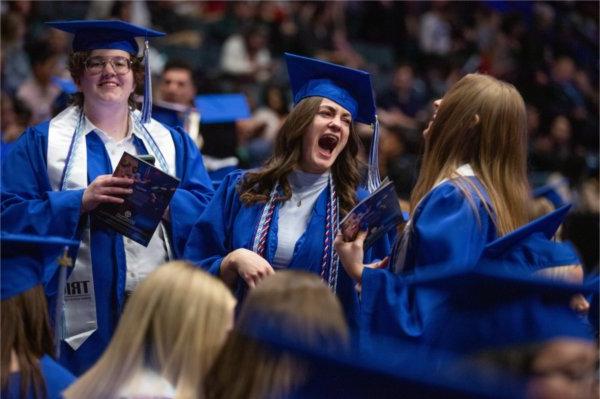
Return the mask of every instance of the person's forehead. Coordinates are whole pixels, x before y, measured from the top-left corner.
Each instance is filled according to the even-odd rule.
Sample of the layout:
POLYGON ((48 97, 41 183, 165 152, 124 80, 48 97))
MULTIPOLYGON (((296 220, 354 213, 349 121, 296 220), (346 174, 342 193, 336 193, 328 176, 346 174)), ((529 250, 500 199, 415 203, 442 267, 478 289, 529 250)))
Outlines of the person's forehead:
POLYGON ((117 56, 130 58, 130 54, 127 52, 123 50, 113 49, 96 49, 91 51, 90 56, 105 56, 115 57, 117 56))
POLYGON ((337 110, 344 114, 350 115, 350 113, 348 110, 337 103, 327 98, 323 98, 322 102, 321 102, 320 106, 328 107, 332 107, 337 110))
POLYGON ((165 71, 163 77, 165 79, 169 79, 186 80, 190 82, 192 82, 192 76, 191 71, 188 70, 183 68, 173 68, 165 71))

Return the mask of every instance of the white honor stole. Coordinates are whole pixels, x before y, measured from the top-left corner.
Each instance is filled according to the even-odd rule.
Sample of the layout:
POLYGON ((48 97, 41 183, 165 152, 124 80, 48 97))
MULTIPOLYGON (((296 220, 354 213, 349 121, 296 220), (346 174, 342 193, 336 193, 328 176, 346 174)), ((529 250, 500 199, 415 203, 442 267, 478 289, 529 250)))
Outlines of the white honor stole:
MULTIPOLYGON (((85 135, 90 131, 85 131, 86 119, 79 107, 70 106, 50 121, 48 135, 47 170, 52 190, 56 191, 86 189, 87 185, 87 152, 85 135)), ((57 302, 57 306, 63 306, 64 313, 61 338, 76 351, 97 328, 96 306, 91 255, 91 236, 89 226, 90 221, 88 214, 85 227, 82 231, 80 244, 73 269, 67 281, 64 297, 64 304, 57 302)), ((157 161, 157 167, 174 176, 176 171, 175 158, 175 146, 169 130, 154 120, 145 125, 140 123, 140 112, 136 110, 130 113, 134 134, 142 140, 150 155, 154 155, 157 161)))

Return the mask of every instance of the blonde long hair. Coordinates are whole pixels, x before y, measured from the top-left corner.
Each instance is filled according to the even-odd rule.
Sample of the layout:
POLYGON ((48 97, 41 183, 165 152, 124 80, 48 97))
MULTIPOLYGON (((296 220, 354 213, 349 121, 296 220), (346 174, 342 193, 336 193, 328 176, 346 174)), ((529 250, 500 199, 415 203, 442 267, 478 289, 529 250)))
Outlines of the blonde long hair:
POLYGON ((80 398, 88 399, 114 397, 122 386, 129 382, 136 372, 144 368, 151 368, 176 387, 176 398, 195 398, 201 396, 205 374, 212 364, 225 340, 226 334, 232 323, 235 299, 222 282, 187 262, 175 261, 163 265, 152 273, 141 283, 128 302, 111 343, 97 363, 64 393, 65 399, 80 398))
POLYGON ((294 271, 281 271, 264 279, 256 288, 251 291, 242 305, 236 325, 226 342, 221 353, 207 376, 206 398, 250 399, 287 397, 290 392, 304 382, 310 371, 306 363, 289 353, 271 348, 253 337, 253 333, 259 328, 311 347, 337 349, 345 347, 348 341, 348 330, 341 305, 336 297, 318 276, 306 272, 294 271))
POLYGON ((490 199, 492 208, 488 210, 495 220, 498 235, 504 235, 527 222, 529 218, 527 207, 529 192, 526 173, 526 112, 523 99, 514 86, 489 76, 477 74, 469 74, 458 81, 445 95, 425 140, 425 151, 418 180, 411 196, 411 213, 420 201, 433 187, 436 183, 446 178, 456 178, 455 182, 473 204, 472 191, 485 203, 483 195, 468 179, 457 178, 454 171, 463 164, 470 164, 475 174, 485 188, 490 199), (466 190, 466 185, 470 185, 473 190, 466 190))

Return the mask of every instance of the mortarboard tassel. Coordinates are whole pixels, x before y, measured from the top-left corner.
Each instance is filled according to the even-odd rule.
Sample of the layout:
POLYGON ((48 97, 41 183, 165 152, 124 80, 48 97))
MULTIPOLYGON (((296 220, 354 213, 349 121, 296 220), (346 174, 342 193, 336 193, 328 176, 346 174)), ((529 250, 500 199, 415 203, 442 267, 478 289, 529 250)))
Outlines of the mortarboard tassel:
POLYGON ((144 95, 142 109, 142 116, 141 121, 145 124, 149 122, 151 118, 152 102, 152 96, 151 73, 149 55, 149 45, 148 40, 145 40, 144 45, 144 52, 143 56, 145 65, 144 88, 144 95))
POLYGON ((368 177, 367 188, 370 193, 374 192, 381 184, 381 180, 379 172, 378 157, 378 151, 380 135, 379 130, 379 124, 378 119, 376 114, 375 117, 374 129, 370 151, 369 155, 368 168, 368 177))
POLYGON ((57 297, 55 313, 55 332, 54 336, 55 342, 55 354, 56 358, 60 358, 60 343, 64 336, 64 297, 66 285, 67 273, 67 268, 73 266, 73 260, 68 255, 69 248, 65 247, 63 251, 63 255, 57 260, 59 265, 59 273, 57 297))

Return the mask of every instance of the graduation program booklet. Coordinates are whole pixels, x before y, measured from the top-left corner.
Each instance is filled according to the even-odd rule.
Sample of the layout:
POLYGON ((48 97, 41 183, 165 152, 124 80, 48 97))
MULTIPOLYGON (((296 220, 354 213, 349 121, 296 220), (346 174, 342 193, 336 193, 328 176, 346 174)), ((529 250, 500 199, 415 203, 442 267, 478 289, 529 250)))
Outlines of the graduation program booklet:
POLYGON ((360 230, 367 230, 367 236, 364 243, 365 250, 370 246, 385 233, 404 220, 394 186, 390 180, 386 178, 377 190, 372 193, 352 209, 340 224, 340 229, 346 241, 353 241, 360 230))
POLYGON ((168 206, 173 195, 179 184, 179 180, 137 157, 125 152, 121 158, 113 174, 116 177, 128 177, 134 180, 132 187, 133 192, 125 196, 123 204, 104 204, 100 206, 93 212, 94 216, 121 234, 128 237, 142 245, 147 246, 159 223, 165 210, 168 206))

